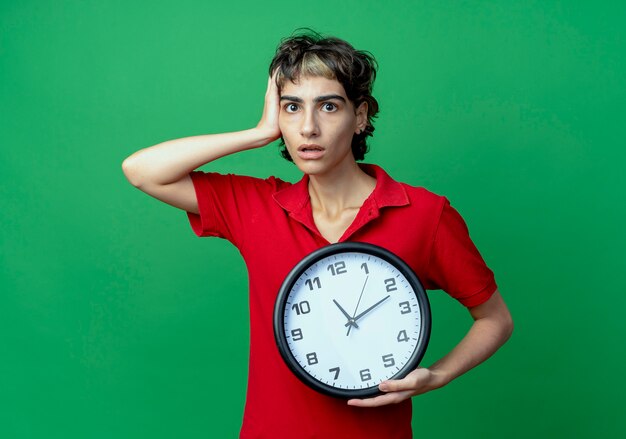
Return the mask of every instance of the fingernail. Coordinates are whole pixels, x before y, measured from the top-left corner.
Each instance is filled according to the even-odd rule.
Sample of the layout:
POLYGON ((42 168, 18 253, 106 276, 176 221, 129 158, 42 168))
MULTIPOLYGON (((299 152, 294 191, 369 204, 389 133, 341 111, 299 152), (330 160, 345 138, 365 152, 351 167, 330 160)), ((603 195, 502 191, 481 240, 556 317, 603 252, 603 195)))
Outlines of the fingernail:
POLYGON ((387 391, 388 389, 388 385, 385 383, 381 383, 379 387, 380 390, 383 391, 387 391))

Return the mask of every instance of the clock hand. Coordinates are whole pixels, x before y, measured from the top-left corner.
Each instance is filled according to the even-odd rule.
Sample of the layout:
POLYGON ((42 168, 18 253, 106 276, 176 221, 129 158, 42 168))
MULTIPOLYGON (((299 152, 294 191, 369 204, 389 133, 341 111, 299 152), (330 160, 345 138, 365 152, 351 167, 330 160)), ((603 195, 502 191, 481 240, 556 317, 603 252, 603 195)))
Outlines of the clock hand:
POLYGON ((333 301, 339 309, 348 320, 348 321, 346 324, 346 326, 353 326, 357 328, 358 328, 358 326, 355 322, 353 318, 347 313, 335 299, 333 299, 333 301))
MULTIPOLYGON (((388 295, 358 315, 354 317, 353 321, 355 322, 362 317, 368 313, 382 303, 391 296, 389 295, 388 295)), ((351 324, 351 321, 347 323, 351 324)), ((348 327, 348 324, 344 325, 348 327)))
MULTIPOLYGON (((367 275, 358 300, 354 313, 355 316, 364 292, 369 276, 370 275, 367 275)), ((350 325, 350 326, 348 329, 347 336, 349 335, 352 325, 350 325)), ((352 318, 354 321, 354 316, 352 318)))

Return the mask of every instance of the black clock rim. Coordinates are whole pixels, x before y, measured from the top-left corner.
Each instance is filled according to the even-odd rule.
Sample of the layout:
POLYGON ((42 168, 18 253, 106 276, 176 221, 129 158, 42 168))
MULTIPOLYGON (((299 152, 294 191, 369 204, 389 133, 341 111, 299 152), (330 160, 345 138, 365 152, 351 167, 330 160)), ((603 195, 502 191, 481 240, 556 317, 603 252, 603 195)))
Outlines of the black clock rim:
POLYGON ((344 242, 327 245, 314 251, 302 259, 289 273, 283 282, 277 296, 274 309, 274 335, 280 354, 288 367, 298 379, 310 387, 324 394, 334 397, 345 399, 371 397, 383 394, 376 386, 363 389, 340 389, 330 386, 315 379, 307 373, 297 361, 289 349, 286 337, 283 330, 284 326, 284 313, 287 298, 292 287, 308 266, 324 258, 338 253, 351 252, 358 252, 372 255, 380 258, 395 266, 405 277, 413 288, 422 312, 420 336, 415 349, 409 360, 402 369, 389 379, 402 379, 418 366, 424 355, 430 338, 431 324, 431 313, 429 300, 421 282, 410 266, 399 257, 390 251, 380 246, 362 242, 344 242))

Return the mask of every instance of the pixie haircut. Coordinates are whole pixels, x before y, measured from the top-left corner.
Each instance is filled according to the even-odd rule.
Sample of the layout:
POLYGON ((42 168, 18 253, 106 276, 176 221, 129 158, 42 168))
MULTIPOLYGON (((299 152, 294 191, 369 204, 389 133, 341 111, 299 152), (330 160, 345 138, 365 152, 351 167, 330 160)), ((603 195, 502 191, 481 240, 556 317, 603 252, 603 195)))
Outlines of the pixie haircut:
MULTIPOLYGON (((373 121, 379 110, 378 101, 371 95, 378 65, 373 55, 366 51, 355 50, 353 46, 344 40, 333 37, 325 37, 310 29, 304 28, 304 32, 282 39, 277 49, 269 69, 270 76, 278 67, 277 83, 278 89, 282 90, 284 84, 288 81, 297 82, 300 77, 313 76, 336 80, 343 85, 346 94, 356 109, 363 101, 368 103, 367 125, 360 134, 354 134, 351 146, 355 160, 362 160, 368 150, 367 137, 373 136, 374 128, 373 121)), ((293 161, 286 148, 281 136, 281 155, 289 161, 293 161)))

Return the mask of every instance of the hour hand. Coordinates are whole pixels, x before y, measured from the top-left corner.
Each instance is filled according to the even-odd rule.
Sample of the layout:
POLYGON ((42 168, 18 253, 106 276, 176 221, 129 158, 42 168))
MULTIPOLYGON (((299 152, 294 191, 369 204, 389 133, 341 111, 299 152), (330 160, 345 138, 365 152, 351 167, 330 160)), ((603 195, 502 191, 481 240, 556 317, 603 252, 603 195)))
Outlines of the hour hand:
POLYGON ((358 326, 355 321, 343 308, 334 298, 333 301, 339 309, 348 320, 348 321, 345 326, 353 326, 358 329, 358 326))
MULTIPOLYGON (((390 295, 388 295, 382 299, 359 314, 352 319, 354 321, 354 325, 356 325, 356 321, 384 302, 384 301, 390 297, 390 295)), ((348 325, 349 324, 344 325, 347 327, 348 325)))

